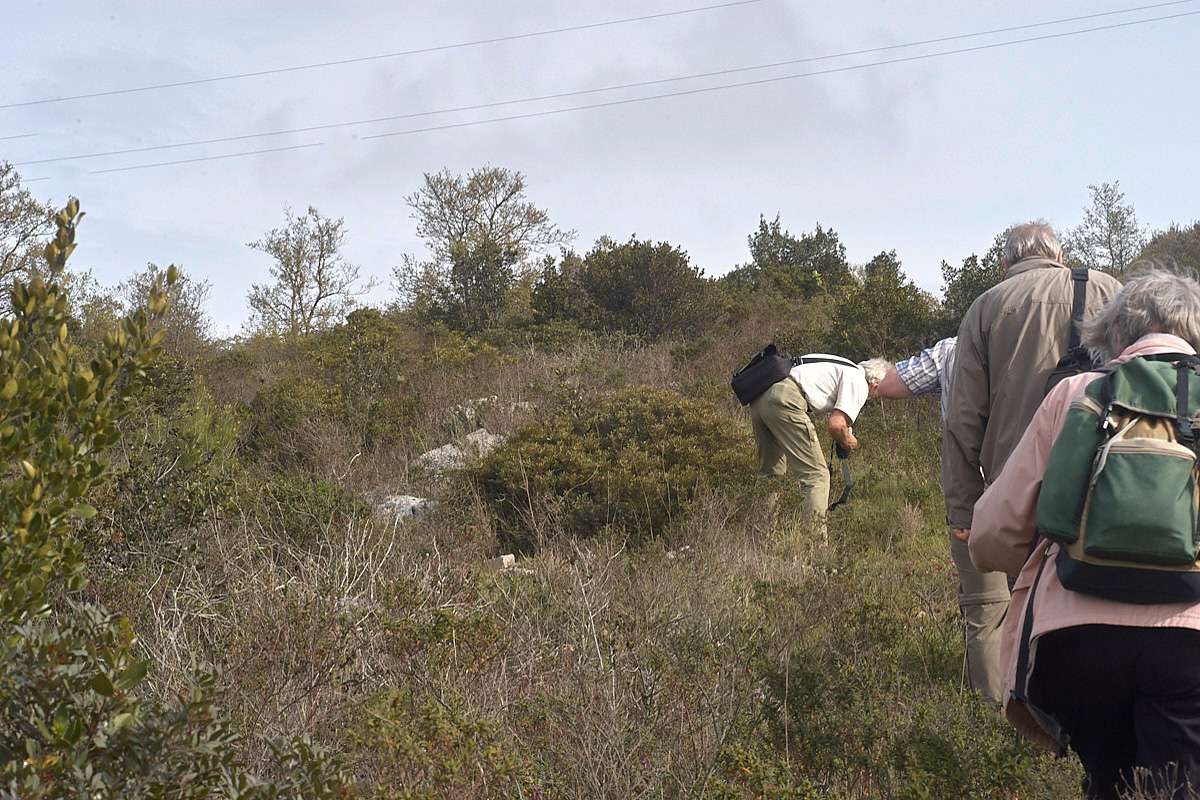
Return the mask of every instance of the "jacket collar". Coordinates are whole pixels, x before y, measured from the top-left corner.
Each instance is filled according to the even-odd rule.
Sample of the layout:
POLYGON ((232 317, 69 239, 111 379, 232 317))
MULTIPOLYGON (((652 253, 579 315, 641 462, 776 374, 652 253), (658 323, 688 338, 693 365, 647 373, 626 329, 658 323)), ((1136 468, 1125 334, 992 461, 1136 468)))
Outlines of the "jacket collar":
POLYGON ((1006 272, 1006 278, 1013 277, 1035 269, 1052 268, 1066 268, 1063 264, 1048 258, 1040 257, 1028 257, 1019 261, 1015 264, 1009 267, 1006 272))
POLYGON ((1175 335, 1158 333, 1146 334, 1137 340, 1123 351, 1114 361, 1119 362, 1124 362, 1136 357, 1164 353, 1174 353, 1195 354, 1196 350, 1189 342, 1175 335))

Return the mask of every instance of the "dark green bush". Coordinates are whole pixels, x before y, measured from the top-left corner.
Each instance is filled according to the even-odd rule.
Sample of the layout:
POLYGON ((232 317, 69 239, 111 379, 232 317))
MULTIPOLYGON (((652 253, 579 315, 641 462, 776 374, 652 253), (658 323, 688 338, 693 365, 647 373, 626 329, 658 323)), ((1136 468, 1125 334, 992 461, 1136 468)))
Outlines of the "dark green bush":
POLYGON ((735 491, 753 477, 752 444, 732 420, 706 404, 669 391, 638 387, 592 401, 565 404, 555 415, 521 431, 484 461, 473 474, 500 517, 502 535, 524 548, 537 543, 539 510, 553 504, 560 508, 562 531, 585 538, 606 530, 638 540, 659 534, 673 519, 686 514, 688 504, 699 491, 716 486, 735 491))
POLYGON ((121 447, 112 458, 106 479, 98 490, 97 498, 101 512, 98 531, 110 542, 132 537, 159 540, 194 526, 201 520, 222 515, 234 498, 242 470, 235 456, 239 439, 240 419, 232 408, 218 406, 201 380, 188 370, 189 381, 166 395, 154 391, 150 403, 140 398, 122 426, 121 447))
POLYGON ((289 467, 309 464, 314 457, 309 438, 305 436, 308 426, 337 418, 342 407, 342 397, 338 389, 303 375, 290 375, 258 393, 251 404, 245 439, 245 451, 254 458, 269 461, 279 467, 289 467))
POLYGON ((318 532, 330 525, 343 525, 351 520, 369 517, 373 510, 361 498, 343 486, 311 475, 274 474, 250 490, 258 493, 258 516, 273 530, 283 533, 291 543, 302 546, 312 543, 318 532))
POLYGON ((359 769, 370 797, 386 800, 438 800, 451 797, 466 800, 501 797, 547 798, 557 796, 538 780, 527 756, 522 754, 500 726, 471 713, 461 702, 406 687, 382 693, 366 702, 348 729, 348 739, 360 756, 359 769))

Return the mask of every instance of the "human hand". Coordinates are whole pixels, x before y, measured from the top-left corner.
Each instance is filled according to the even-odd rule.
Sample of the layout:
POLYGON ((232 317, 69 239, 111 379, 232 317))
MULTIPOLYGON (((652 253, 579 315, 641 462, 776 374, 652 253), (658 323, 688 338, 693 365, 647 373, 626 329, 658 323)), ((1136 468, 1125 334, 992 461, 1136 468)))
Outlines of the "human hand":
POLYGON ((854 450, 858 448, 859 444, 857 439, 852 430, 847 430, 844 438, 841 444, 846 450, 854 450))
POLYGON ((955 528, 952 532, 955 538, 966 543, 969 539, 970 529, 960 528, 955 528))

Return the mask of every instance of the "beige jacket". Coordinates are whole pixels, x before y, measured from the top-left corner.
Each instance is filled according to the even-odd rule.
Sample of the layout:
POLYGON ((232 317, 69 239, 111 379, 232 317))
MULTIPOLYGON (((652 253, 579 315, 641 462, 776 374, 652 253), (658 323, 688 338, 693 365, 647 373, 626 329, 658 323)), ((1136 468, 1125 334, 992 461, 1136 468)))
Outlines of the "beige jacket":
MULTIPOLYGON (((1048 562, 1040 579, 1034 602, 1030 674, 1036 657, 1036 638, 1058 629, 1090 624, 1200 629, 1200 604, 1135 605, 1105 600, 1067 590, 1059 582, 1053 562, 1059 546, 1040 546, 1030 554, 1036 526, 1036 506, 1049 452, 1065 420, 1070 403, 1099 373, 1089 373, 1064 380, 1045 398, 1010 457, 1004 470, 975 505, 969 547, 973 562, 981 571, 1001 571, 1017 576, 1008 613, 1003 623, 1000 660, 1006 717, 1026 736, 1053 749, 1055 745, 1022 704, 1010 698, 1015 684, 1018 650, 1029 592, 1044 557, 1048 562)), ((1141 338, 1116 359, 1122 362, 1139 355, 1169 352, 1195 353, 1191 345, 1176 336, 1157 334, 1141 338)))
MULTIPOLYGON (((976 299, 963 319, 958 334, 953 385, 943 439, 942 482, 949 525, 956 528, 971 528, 973 507, 987 484, 995 480, 1043 397, 1046 380, 1068 348, 1073 289, 1070 271, 1059 263, 1041 257, 1022 260, 1008 270, 1006 278, 976 299)), ((1085 314, 1097 312, 1120 289, 1120 283, 1107 274, 1091 271, 1087 288, 1085 314)))

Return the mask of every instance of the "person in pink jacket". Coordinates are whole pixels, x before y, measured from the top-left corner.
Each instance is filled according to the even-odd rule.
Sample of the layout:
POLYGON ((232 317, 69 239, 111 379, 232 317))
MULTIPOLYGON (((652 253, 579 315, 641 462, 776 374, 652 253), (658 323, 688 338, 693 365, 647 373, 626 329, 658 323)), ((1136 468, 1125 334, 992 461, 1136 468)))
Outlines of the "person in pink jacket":
MULTIPOLYGON (((1064 589, 1052 564, 1059 546, 1040 539, 1035 547, 1035 511, 1047 458, 1072 402, 1099 373, 1092 372, 1064 380, 1045 398, 1000 474, 975 504, 969 542, 970 557, 981 571, 1002 571, 1016 577, 1010 611, 1003 624, 1001 652, 1005 717, 1024 735, 1053 750, 1068 746, 1078 754, 1087 774, 1088 798, 1114 798, 1138 768, 1174 773, 1170 780, 1200 788, 1200 603, 1135 605, 1101 599, 1064 589), (1028 704, 1017 698, 1019 649, 1028 598, 1043 560, 1050 562, 1037 579, 1032 611, 1032 635, 1026 672, 1028 704)), ((1200 340, 1200 285, 1193 279, 1155 268, 1129 280, 1104 309, 1084 323, 1083 343, 1109 361, 1159 353, 1193 353, 1200 340)))

